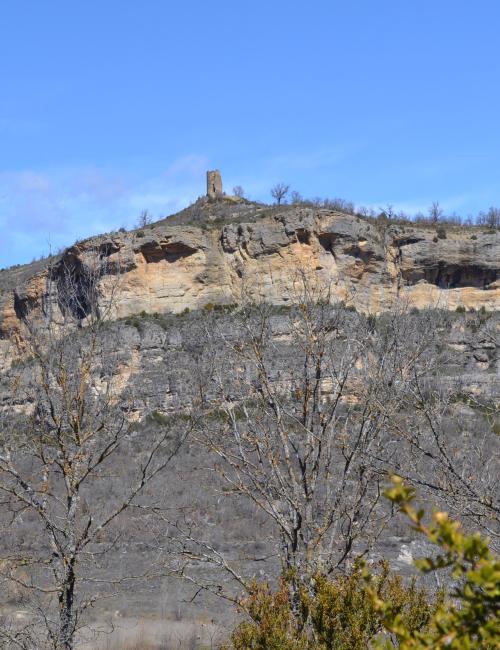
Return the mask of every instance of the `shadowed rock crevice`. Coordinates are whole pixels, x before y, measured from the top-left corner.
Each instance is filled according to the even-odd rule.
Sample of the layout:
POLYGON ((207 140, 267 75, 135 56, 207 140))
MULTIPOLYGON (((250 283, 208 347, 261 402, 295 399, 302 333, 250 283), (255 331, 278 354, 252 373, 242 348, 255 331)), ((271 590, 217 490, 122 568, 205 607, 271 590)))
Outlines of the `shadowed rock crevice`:
POLYGON ((401 273, 408 285, 413 285, 423 280, 440 288, 445 289, 450 289, 466 287, 485 289, 497 280, 498 272, 494 269, 484 268, 478 265, 462 265, 446 264, 444 261, 437 264, 423 268, 406 269, 401 273))
POLYGON ((98 315, 99 311, 98 300, 98 292, 96 282, 96 275, 100 278, 104 270, 99 267, 89 268, 77 253, 70 252, 54 270, 54 278, 57 289, 58 306, 63 314, 69 313, 78 320, 83 320, 92 314, 98 315))
POLYGON ((24 296, 20 295, 16 292, 14 292, 14 307, 15 313, 18 319, 22 321, 26 319, 31 311, 37 306, 38 301, 34 297, 30 296, 24 296))
POLYGON ((374 260, 381 260, 382 258, 378 255, 372 249, 364 247, 358 244, 354 244, 344 249, 345 253, 354 257, 360 260, 365 263, 368 263, 374 260))
POLYGON ((322 233, 318 235, 318 240, 323 249, 328 252, 334 255, 333 247, 336 240, 336 235, 333 233, 322 233))
POLYGON ((308 230, 304 229, 297 229, 296 234, 298 243, 310 245, 311 241, 311 234, 308 230))
POLYGON ((400 248, 405 246, 409 246, 414 244, 418 244, 423 241, 425 241, 425 238, 421 236, 408 236, 406 237, 399 237, 395 238, 394 243, 400 248))
POLYGON ((196 253, 198 251, 194 248, 193 248, 182 242, 174 242, 163 246, 164 254, 166 260, 171 263, 175 262, 182 258, 188 257, 196 253))
POLYGON ((170 263, 174 263, 180 259, 188 257, 197 252, 197 250, 182 242, 161 243, 155 241, 151 242, 147 242, 141 246, 141 252, 144 258, 147 263, 157 263, 165 260, 170 263))
POLYGON ((109 257, 114 254, 120 251, 122 246, 117 243, 113 241, 108 241, 110 242, 105 242, 99 246, 99 256, 101 259, 109 257))

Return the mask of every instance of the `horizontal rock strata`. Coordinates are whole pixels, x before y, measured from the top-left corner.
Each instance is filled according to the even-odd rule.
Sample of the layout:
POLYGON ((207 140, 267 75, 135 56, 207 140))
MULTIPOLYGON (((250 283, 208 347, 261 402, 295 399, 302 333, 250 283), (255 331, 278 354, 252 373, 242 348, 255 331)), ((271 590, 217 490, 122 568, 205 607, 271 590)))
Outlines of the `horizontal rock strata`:
POLYGON ((104 304, 114 291, 113 317, 124 317, 139 313, 174 313, 201 308, 209 304, 234 304, 244 300, 288 304, 297 297, 300 274, 327 290, 331 301, 344 301, 362 312, 379 313, 389 309, 399 300, 418 308, 435 307, 453 310, 457 308, 497 310, 500 305, 500 283, 498 276, 500 253, 500 232, 478 228, 447 228, 445 239, 434 227, 382 224, 335 211, 287 206, 272 208, 249 204, 229 214, 225 205, 223 215, 204 212, 203 208, 185 218, 177 217, 166 219, 142 230, 92 238, 67 249, 50 267, 42 263, 1 271, 0 276, 0 338, 7 340, 18 327, 23 315, 34 309, 44 310, 50 303, 57 307, 59 287, 57 279, 65 265, 76 269, 76 282, 97 251, 106 268, 101 281, 100 299, 104 304))

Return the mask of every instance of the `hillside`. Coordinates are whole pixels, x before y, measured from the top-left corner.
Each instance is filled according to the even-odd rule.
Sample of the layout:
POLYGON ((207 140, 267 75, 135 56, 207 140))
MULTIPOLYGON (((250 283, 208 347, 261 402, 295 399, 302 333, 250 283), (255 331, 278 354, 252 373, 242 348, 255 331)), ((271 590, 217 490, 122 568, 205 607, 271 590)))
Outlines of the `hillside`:
MULTIPOLYGON (((280 534, 272 517, 224 481, 240 470, 223 462, 225 453, 238 454, 232 435, 271 435, 280 430, 281 418, 272 410, 276 402, 291 416, 286 433, 296 437, 300 454, 303 432, 316 431, 328 411, 325 445, 332 447, 331 466, 320 480, 318 515, 330 481, 339 499, 331 532, 333 549, 351 525, 349 556, 363 552, 372 563, 384 558, 404 577, 411 573, 411 559, 423 551, 422 545, 378 499, 389 472, 396 469, 416 483, 426 503, 445 507, 469 526, 495 533, 498 545, 498 397, 500 393, 498 366, 500 232, 483 228, 447 227, 444 232, 433 227, 372 221, 341 212, 297 206, 273 207, 229 199, 212 202, 202 200, 178 214, 135 231, 106 234, 77 243, 55 258, 0 271, 0 434, 29 481, 41 486, 51 472, 53 506, 58 522, 61 516, 60 455, 74 434, 74 420, 67 413, 79 412, 78 395, 85 393, 84 422, 90 439, 87 459, 93 459, 116 426, 122 436, 116 454, 84 490, 78 504, 77 530, 83 531, 121 499, 159 436, 166 436, 165 448, 190 430, 166 471, 148 486, 142 499, 93 540, 92 554, 81 559, 80 578, 91 594, 95 580, 113 589, 86 614, 91 625, 134 631, 141 622, 175 644, 174 630, 188 647, 189 635, 196 633, 208 647, 210 633, 223 638, 236 613, 232 604, 208 592, 241 593, 241 586, 216 564, 221 557, 245 577, 274 580, 279 572, 280 534), (343 483, 336 478, 349 450, 354 473, 343 483), (172 558, 185 563, 186 581, 169 575, 172 558), (297 427, 302 413, 311 408, 316 419, 297 427), (137 576, 115 590, 115 576, 137 576), (59 336, 44 338, 48 322, 59 336), (46 407, 52 401, 64 424, 46 407), (363 485, 359 509, 354 487, 363 485), (61 430, 60 449, 51 439, 61 430), (366 443, 357 448, 355 430, 366 443), (317 392, 304 390, 312 380, 317 392), (91 361, 81 374, 86 353, 91 361), (382 520, 381 535, 372 532, 382 520)), ((42 584, 54 578, 43 570, 55 560, 44 540, 44 528, 31 513, 11 519, 8 508, 1 516, 8 532, 0 542, 3 557, 19 548, 25 570, 25 557, 43 558, 32 573, 42 584)), ((14 620, 26 618, 26 594, 7 581, 0 612, 14 620)), ((272 490, 270 503, 280 516, 286 509, 272 490)), ((10 488, 8 471, 0 476, 10 488)), ((79 448, 72 461, 82 463, 79 448)))
MULTIPOLYGON (((62 266, 82 267, 96 249, 107 261, 108 271, 101 281, 104 296, 109 277, 120 276, 115 308, 116 318, 141 313, 179 313, 186 309, 198 309, 207 304, 235 304, 243 300, 284 305, 293 298, 298 273, 305 273, 329 288, 332 301, 343 301, 366 313, 380 313, 402 300, 417 308, 435 307, 497 310, 500 306, 500 288, 498 277, 500 254, 500 231, 481 228, 453 227, 441 228, 370 221, 350 214, 307 207, 286 206, 274 207, 227 199, 214 202, 200 201, 178 214, 135 231, 108 234, 77 243, 62 254, 61 259, 52 260, 54 278, 62 266)), ((24 309, 42 305, 47 284, 47 261, 0 271, 0 337, 4 338, 19 325, 19 316, 24 309)))

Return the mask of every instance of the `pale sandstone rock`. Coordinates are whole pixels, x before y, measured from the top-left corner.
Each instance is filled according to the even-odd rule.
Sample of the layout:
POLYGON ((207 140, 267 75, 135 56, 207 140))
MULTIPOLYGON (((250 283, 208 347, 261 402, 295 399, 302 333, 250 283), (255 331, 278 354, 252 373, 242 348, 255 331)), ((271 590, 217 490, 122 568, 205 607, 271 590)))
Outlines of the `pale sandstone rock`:
MULTIPOLYGON (((166 220, 143 232, 90 239, 67 250, 53 272, 52 295, 48 296, 48 270, 39 270, 30 276, 29 267, 24 268, 21 281, 14 283, 0 296, 0 338, 6 339, 18 329, 20 318, 26 310, 40 310, 49 303, 57 310, 57 276, 64 264, 89 264, 96 248, 107 262, 107 272, 101 280, 103 304, 117 283, 114 317, 125 317, 142 311, 166 313, 200 308, 209 303, 236 303, 244 299, 285 304, 297 295, 301 274, 306 274, 310 282, 329 288, 331 301, 344 300, 364 312, 378 313, 388 309, 401 299, 416 308, 437 307, 454 310, 458 307, 494 310, 500 308, 500 283, 498 277, 500 253, 500 233, 474 230, 475 240, 471 239, 471 229, 448 229, 446 239, 436 239, 436 229, 410 226, 381 226, 351 215, 321 209, 284 207, 264 212, 262 207, 243 206, 244 212, 238 223, 226 223, 217 228, 203 221, 203 212, 197 214, 197 223, 185 225, 166 220)), ((211 205, 210 224, 218 216, 211 205)))

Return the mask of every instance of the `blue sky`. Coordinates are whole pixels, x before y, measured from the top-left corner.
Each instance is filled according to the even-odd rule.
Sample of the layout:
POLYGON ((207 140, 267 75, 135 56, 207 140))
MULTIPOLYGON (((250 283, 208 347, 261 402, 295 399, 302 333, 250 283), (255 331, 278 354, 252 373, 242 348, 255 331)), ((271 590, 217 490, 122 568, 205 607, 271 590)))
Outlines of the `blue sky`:
POLYGON ((0 5, 0 267, 26 261, 90 234, 133 225, 144 208, 156 216, 172 213, 204 193, 204 173, 207 168, 220 167, 227 190, 240 183, 251 198, 269 201, 269 187, 283 180, 306 196, 339 196, 374 208, 389 202, 411 212, 425 209, 437 199, 447 211, 468 214, 500 203, 500 51, 498 47, 499 0, 376 0, 245 1, 91 0, 72 2, 57 0, 9 0, 0 5))

